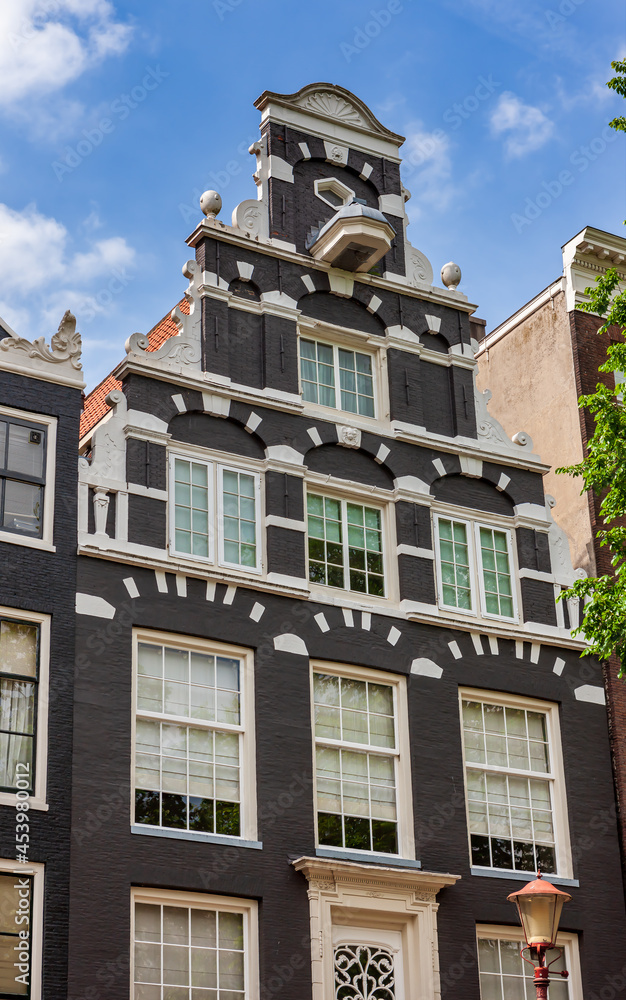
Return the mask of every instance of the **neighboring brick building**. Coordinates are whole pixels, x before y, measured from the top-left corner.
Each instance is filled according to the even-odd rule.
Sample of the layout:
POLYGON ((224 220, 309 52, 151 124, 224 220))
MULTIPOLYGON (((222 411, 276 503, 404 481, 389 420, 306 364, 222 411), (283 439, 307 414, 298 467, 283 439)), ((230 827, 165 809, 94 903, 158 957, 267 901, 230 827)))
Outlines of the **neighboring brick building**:
POLYGON ((41 338, 32 343, 20 337, 0 320, 0 659, 0 998, 19 996, 37 1000, 60 1000, 67 996, 75 621, 77 510, 77 447, 83 383, 80 361, 80 341, 72 315, 66 314, 49 347, 41 338))
MULTIPOLYGON (((539 454, 552 468, 545 478, 546 492, 554 497, 558 522, 568 535, 574 566, 593 576, 612 572, 608 550, 600 545, 596 537, 601 525, 598 496, 581 492, 581 479, 556 474, 555 468, 581 462, 594 428, 593 416, 577 406, 579 395, 593 393, 598 382, 614 387, 613 374, 598 372, 610 343, 621 339, 620 329, 612 326, 602 338, 596 334, 604 321, 598 316, 576 309, 576 304, 587 300, 583 291, 611 266, 616 268, 626 283, 626 239, 588 226, 563 246, 563 275, 488 334, 482 333, 478 357, 478 385, 494 393, 489 409, 511 435, 522 426, 529 431, 539 454)), ((622 841, 624 868, 626 873, 626 680, 617 679, 619 664, 614 657, 604 670, 622 841)), ((587 664, 581 662, 581 677, 587 664)))
POLYGON ((191 237, 185 302, 146 336, 131 335, 123 363, 86 401, 79 469, 79 551, 72 875, 69 1000, 287 1000, 381 997, 391 1000, 480 1000, 523 995, 520 929, 506 897, 540 868, 573 891, 560 926, 572 979, 553 983, 554 1000, 581 1000, 622 973, 626 922, 616 821, 593 825, 613 804, 611 761, 600 664, 590 660, 581 679, 581 642, 570 635, 580 609, 554 599, 575 578, 566 541, 544 500, 543 476, 548 470, 523 437, 511 442, 476 391, 470 301, 456 289, 455 267, 444 269, 448 288, 434 286, 429 260, 409 243, 397 137, 355 95, 327 84, 313 84, 292 95, 262 94, 261 140, 254 144, 258 196, 235 207, 230 225, 216 218, 220 200, 213 192, 191 237))

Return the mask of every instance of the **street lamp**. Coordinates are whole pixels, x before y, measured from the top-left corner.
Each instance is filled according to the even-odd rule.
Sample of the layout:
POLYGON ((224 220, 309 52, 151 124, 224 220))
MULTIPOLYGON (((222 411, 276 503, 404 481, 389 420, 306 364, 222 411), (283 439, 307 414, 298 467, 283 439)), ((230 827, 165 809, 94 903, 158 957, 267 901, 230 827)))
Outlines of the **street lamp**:
MULTIPOLYGON (((522 958, 534 967, 537 1000, 547 1000, 549 983, 549 969, 552 962, 546 964, 546 953, 555 947, 561 913, 564 903, 571 901, 571 896, 555 887, 552 883, 544 881, 540 871, 536 879, 530 882, 522 889, 509 895, 508 900, 516 904, 518 911, 527 947, 520 952, 522 958), (536 953, 538 965, 524 957, 523 952, 528 949, 536 953)), ((561 972, 561 976, 568 977, 568 972, 561 972)))

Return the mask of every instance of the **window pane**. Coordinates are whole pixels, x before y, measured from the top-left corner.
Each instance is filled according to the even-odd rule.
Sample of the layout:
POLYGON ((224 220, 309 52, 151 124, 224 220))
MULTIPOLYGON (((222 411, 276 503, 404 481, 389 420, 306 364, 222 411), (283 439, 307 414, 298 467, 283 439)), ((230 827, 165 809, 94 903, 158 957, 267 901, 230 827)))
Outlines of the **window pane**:
POLYGON ((442 596, 444 605, 465 610, 472 610, 471 595, 469 560, 469 550, 466 525, 461 522, 439 519, 439 546, 442 581, 442 596))
POLYGON ((333 355, 333 347, 318 342, 301 339, 300 344, 300 368, 303 398, 307 401, 315 402, 335 408, 335 381, 333 355))
POLYGON ((9 436, 8 441, 7 468, 10 472, 19 473, 36 478, 42 478, 46 432, 42 426, 30 427, 14 423, 9 423, 9 436))
POLYGON ((507 535, 503 532, 483 527, 479 528, 483 580, 485 595, 485 606, 487 613, 504 617, 513 617, 512 586, 508 554, 507 535))
POLYGON ((3 526, 15 532, 33 536, 40 535, 41 525, 43 491, 42 487, 28 483, 6 479, 4 485, 4 511, 3 526))
POLYGON ((37 646, 39 630, 38 626, 5 619, 0 622, 0 671, 24 676, 35 677, 37 670, 37 646))
POLYGON ((223 470, 223 489, 222 493, 223 509, 222 529, 224 538, 224 561, 239 566, 257 567, 255 480, 253 476, 228 470, 223 470))

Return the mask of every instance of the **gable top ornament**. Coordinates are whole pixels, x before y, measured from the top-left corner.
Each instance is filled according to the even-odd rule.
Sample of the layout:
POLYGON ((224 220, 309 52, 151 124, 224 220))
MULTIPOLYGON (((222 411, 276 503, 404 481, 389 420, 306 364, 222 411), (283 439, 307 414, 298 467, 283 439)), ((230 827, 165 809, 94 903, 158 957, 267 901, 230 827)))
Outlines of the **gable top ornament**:
POLYGON ((334 124, 343 126, 385 141, 397 149, 405 141, 404 137, 391 131, 381 124, 364 102, 349 91, 339 86, 326 83, 314 83, 305 86, 293 94, 282 94, 266 91, 255 101, 255 107, 261 111, 264 117, 271 117, 277 120, 291 120, 283 113, 291 111, 300 112, 334 124))
POLYGON ((80 388, 84 387, 82 368, 80 361, 82 345, 80 333, 76 329, 76 318, 68 309, 63 316, 56 333, 52 336, 49 348, 43 337, 30 341, 13 333, 0 341, 0 368, 18 373, 80 388))

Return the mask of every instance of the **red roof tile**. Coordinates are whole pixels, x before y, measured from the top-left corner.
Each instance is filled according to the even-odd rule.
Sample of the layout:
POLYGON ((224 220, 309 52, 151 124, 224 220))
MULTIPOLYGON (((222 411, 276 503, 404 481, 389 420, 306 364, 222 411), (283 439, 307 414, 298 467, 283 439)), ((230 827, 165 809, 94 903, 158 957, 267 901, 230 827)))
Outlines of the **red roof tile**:
MULTIPOLYGON (((109 374, 106 378, 93 389, 86 397, 80 425, 80 434, 81 440, 104 417, 110 408, 106 402, 106 396, 115 389, 121 388, 121 383, 113 374, 109 374)), ((169 313, 148 332, 149 347, 146 349, 150 352, 158 350, 166 340, 177 334, 178 330, 169 313)), ((189 315, 189 304, 186 299, 182 299, 178 304, 180 311, 185 314, 189 315)))

